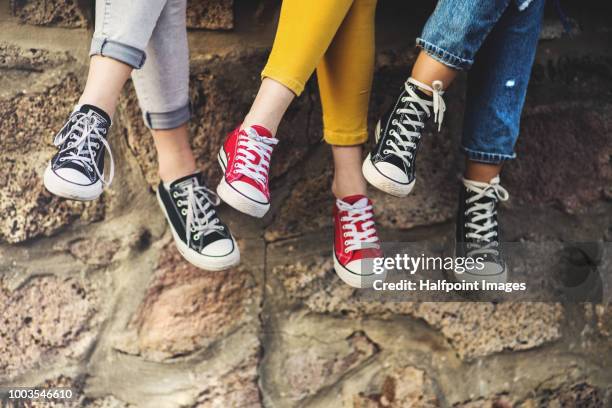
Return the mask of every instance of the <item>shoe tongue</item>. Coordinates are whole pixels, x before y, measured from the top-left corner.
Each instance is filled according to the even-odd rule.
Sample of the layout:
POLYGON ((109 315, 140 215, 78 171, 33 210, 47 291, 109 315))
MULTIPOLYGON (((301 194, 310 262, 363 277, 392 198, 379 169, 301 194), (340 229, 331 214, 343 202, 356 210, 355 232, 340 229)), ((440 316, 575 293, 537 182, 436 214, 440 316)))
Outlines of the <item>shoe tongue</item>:
POLYGON ((431 101, 433 100, 433 96, 426 93, 420 89, 420 88, 413 84, 409 84, 408 86, 413 89, 413 90, 420 98, 424 100, 431 101))
POLYGON ((198 172, 193 174, 185 176, 174 181, 170 185, 170 189, 178 188, 182 189, 190 185, 194 185, 196 186, 200 185, 200 180, 202 176, 202 172, 198 172))
POLYGON ((95 106, 93 105, 85 104, 78 107, 78 111, 87 114, 92 113, 98 120, 107 124, 110 124, 111 122, 110 116, 103 110, 102 109, 95 106))
POLYGON ((365 208, 368 204, 368 199, 366 196, 360 194, 354 195, 353 195, 345 197, 341 200, 351 205, 355 208, 365 208))
POLYGON ((253 125, 249 127, 244 129, 245 133, 250 134, 251 134, 251 130, 255 132, 258 136, 264 137, 273 138, 272 133, 266 128, 262 126, 258 125, 253 125))

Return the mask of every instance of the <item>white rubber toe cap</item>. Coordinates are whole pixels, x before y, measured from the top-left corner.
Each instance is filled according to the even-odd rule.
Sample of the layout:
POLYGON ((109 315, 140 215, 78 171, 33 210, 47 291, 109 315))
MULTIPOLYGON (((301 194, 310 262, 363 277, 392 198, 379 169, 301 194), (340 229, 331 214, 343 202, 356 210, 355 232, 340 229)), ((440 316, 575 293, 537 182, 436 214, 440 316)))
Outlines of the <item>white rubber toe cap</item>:
POLYGON ((254 201, 265 205, 268 201, 267 197, 259 190, 250 184, 239 180, 231 183, 231 186, 244 195, 250 199, 254 201))
POLYGON ((232 239, 220 239, 208 245, 202 249, 201 253, 202 255, 215 257, 224 256, 228 255, 234 249, 234 245, 232 239))
POLYGON ((407 184, 409 181, 408 177, 404 171, 396 166, 390 163, 386 162, 380 162, 375 164, 375 166, 382 174, 396 182, 403 184, 407 184))
POLYGON ((91 180, 86 176, 82 173, 72 168, 60 168, 54 171, 60 177, 66 181, 81 185, 91 185, 91 180))

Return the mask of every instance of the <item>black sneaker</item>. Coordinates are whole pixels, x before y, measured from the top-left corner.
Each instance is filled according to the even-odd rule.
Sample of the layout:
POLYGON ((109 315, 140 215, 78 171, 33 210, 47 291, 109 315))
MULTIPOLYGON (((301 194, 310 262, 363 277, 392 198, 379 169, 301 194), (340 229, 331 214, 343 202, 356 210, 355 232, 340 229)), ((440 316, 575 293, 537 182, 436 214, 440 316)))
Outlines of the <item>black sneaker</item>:
POLYGON ((107 139, 108 131, 111 125, 110 117, 101 109, 91 105, 84 105, 76 107, 66 123, 55 137, 54 144, 59 150, 54 156, 44 172, 43 183, 49 192, 62 197, 83 201, 94 200, 102 194, 103 187, 111 183, 114 173, 114 164, 111 151, 107 139), (108 180, 104 178, 105 149, 109 152, 110 160, 110 168, 108 180))
POLYGON ((434 114, 434 121, 441 125, 446 107, 442 98, 442 82, 435 80, 431 87, 409 78, 395 104, 379 121, 376 127, 375 136, 376 144, 363 163, 362 171, 367 181, 377 188, 389 194, 400 197, 405 197, 411 192, 415 182, 415 161, 423 130, 426 122, 434 114), (418 88, 429 90, 434 96, 428 95, 418 88))
POLYGON ((455 278, 459 280, 474 281, 486 280, 488 282, 506 283, 507 277, 506 264, 503 258, 497 212, 499 202, 508 200, 510 194, 500 184, 500 177, 496 177, 488 183, 480 182, 464 179, 460 195, 456 229, 456 237, 455 256, 463 258, 473 258, 475 266, 462 273, 455 273, 455 278))
POLYGON ((240 253, 237 245, 227 226, 219 220, 215 207, 220 201, 217 195, 205 186, 202 173, 197 173, 177 180, 171 183, 168 189, 160 182, 157 191, 158 200, 170 225, 177 248, 186 260, 199 268, 212 271, 221 270, 237 265, 240 260, 240 253))

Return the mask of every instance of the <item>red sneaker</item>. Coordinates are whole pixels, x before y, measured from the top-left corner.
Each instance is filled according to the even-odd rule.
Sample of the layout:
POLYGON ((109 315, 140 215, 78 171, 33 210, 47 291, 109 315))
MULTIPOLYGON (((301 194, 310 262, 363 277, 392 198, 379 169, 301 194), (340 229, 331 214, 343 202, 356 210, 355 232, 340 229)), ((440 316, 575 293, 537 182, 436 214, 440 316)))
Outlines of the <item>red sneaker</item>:
POLYGON ((241 130, 238 128, 229 134, 218 155, 219 162, 224 172, 224 176, 217 188, 217 193, 222 200, 239 211, 259 218, 263 217, 270 208, 270 194, 268 184, 270 160, 274 146, 278 143, 278 139, 274 138, 269 130, 261 126, 253 126, 241 130))
POLYGON ((354 195, 337 200, 334 209, 334 223, 335 227, 334 238, 334 267, 337 274, 343 281, 351 286, 359 288, 371 287, 375 280, 385 278, 380 274, 374 274, 373 259, 383 256, 374 222, 373 206, 370 200, 363 195, 354 195))

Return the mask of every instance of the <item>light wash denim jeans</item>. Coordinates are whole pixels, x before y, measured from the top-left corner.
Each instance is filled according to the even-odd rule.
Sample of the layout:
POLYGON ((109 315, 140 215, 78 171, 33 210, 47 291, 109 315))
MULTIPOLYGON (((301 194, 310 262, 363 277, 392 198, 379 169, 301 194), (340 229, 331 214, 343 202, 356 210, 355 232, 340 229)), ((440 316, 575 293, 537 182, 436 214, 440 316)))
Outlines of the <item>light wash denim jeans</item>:
POLYGON ((488 163, 499 163, 516 157, 514 147, 519 134, 520 118, 524 103, 540 32, 545 0, 520 1, 512 0, 439 0, 436 9, 427 22, 417 43, 428 55, 450 67, 460 70, 468 70, 468 89, 461 149, 470 160, 488 163))
POLYGON ((132 77, 146 125, 153 129, 168 129, 175 128, 187 122, 190 118, 189 97, 189 57, 186 24, 186 0, 96 0, 96 24, 91 46, 90 55, 101 55, 115 59, 134 68, 132 77))

